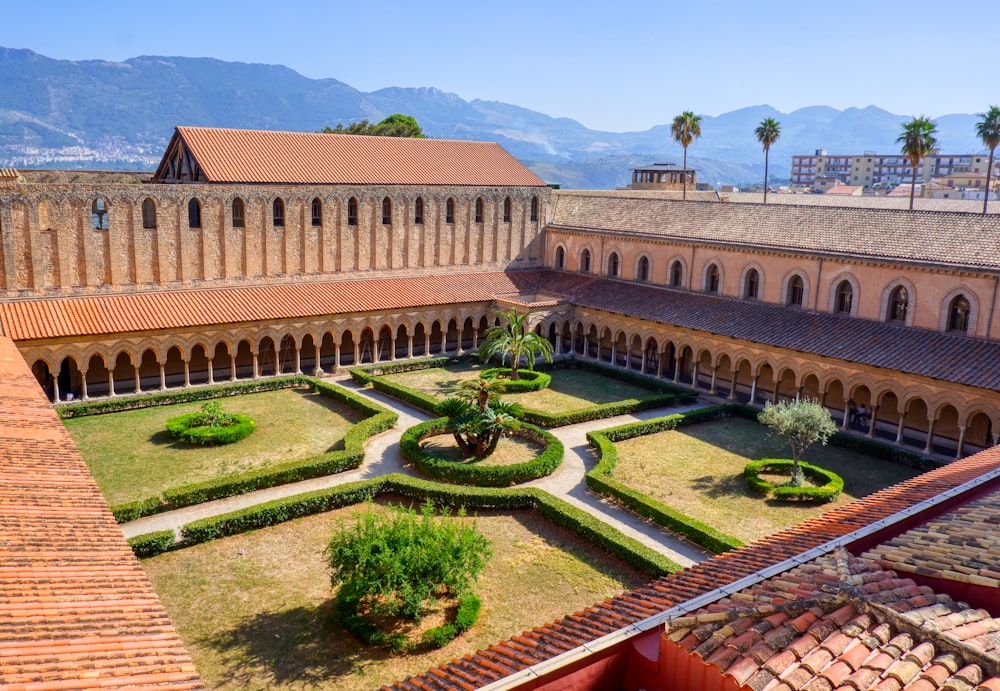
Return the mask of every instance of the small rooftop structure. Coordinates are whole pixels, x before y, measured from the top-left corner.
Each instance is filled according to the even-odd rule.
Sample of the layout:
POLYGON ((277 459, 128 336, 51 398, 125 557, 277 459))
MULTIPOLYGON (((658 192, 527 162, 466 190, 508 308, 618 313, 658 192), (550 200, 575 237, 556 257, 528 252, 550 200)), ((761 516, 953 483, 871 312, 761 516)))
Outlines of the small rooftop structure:
POLYGON ((669 162, 661 162, 633 169, 631 188, 637 190, 683 190, 684 182, 686 176, 688 189, 694 189, 696 184, 696 170, 688 169, 669 162))

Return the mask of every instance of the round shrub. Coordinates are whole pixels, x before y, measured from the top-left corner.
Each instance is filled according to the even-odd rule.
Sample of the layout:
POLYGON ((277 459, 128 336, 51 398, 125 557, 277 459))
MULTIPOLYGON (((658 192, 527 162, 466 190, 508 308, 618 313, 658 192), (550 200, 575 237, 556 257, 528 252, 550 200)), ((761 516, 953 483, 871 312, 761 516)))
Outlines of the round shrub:
POLYGON ((830 502, 838 498, 844 487, 844 481, 840 476, 826 469, 804 462, 798 463, 804 475, 818 484, 818 486, 800 486, 774 485, 758 477, 762 473, 782 473, 790 475, 793 463, 792 459, 764 459, 746 464, 744 474, 749 486, 757 492, 778 501, 790 502, 795 501, 830 502))
POLYGON ((483 466, 453 462, 436 457, 423 449, 419 443, 429 437, 446 434, 447 418, 440 418, 411 427, 403 433, 400 443, 402 454, 419 470, 427 476, 446 482, 484 487, 503 487, 525 482, 549 475, 562 463, 564 451, 562 443, 548 432, 532 425, 522 423, 511 434, 545 446, 544 450, 532 460, 523 463, 501 466, 483 466))
POLYGON ((251 434, 256 428, 254 421, 248 416, 237 414, 231 414, 231 423, 217 426, 211 426, 205 423, 204 413, 196 412, 170 418, 166 425, 167 430, 173 438, 193 445, 209 446, 230 444, 242 440, 251 434))
POLYGON ((519 380, 510 380, 512 369, 504 367, 488 368, 480 373, 480 378, 492 381, 494 390, 503 393, 518 393, 538 391, 548 387, 551 382, 551 375, 545 372, 526 370, 519 370, 519 380))

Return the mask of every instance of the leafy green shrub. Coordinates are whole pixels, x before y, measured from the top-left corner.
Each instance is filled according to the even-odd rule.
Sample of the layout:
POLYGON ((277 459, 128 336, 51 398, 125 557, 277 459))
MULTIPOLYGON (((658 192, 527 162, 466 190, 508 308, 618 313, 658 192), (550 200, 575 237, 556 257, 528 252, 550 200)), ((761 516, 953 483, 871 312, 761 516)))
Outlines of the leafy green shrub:
POLYGON ((481 599, 469 590, 459 596, 457 609, 454 622, 430 629, 423 633, 423 643, 429 647, 439 648, 444 646, 458 635, 469 629, 478 619, 481 608, 481 599))
POLYGON ((500 466, 485 466, 452 462, 437 457, 421 448, 420 442, 429 437, 447 433, 448 418, 440 418, 411 427, 403 433, 400 442, 401 453, 419 470, 430 477, 447 482, 485 487, 502 487, 525 482, 551 474, 562 463, 564 452, 563 444, 550 433, 531 425, 521 424, 510 435, 528 439, 545 447, 543 451, 533 459, 523 463, 500 466))
POLYGON ((795 501, 829 502, 837 499, 844 488, 844 481, 839 475, 828 470, 802 461, 798 464, 807 478, 822 484, 814 487, 804 486, 774 485, 759 477, 760 473, 791 473, 794 463, 792 459, 764 459, 746 464, 743 475, 752 489, 766 496, 770 495, 774 500, 786 502, 795 501))
POLYGON ((511 369, 507 367, 497 367, 484 370, 480 374, 480 378, 488 380, 492 383, 491 390, 502 393, 518 393, 538 391, 548 387, 551 382, 551 374, 539 371, 523 370, 519 371, 520 380, 510 380, 511 369))
POLYGON ((154 496, 143 499, 116 505, 110 507, 115 519, 119 524, 130 522, 139 518, 157 513, 165 507, 164 503, 159 496, 154 496))
POLYGON ((139 535, 128 539, 128 543, 137 558, 145 558, 157 555, 167 551, 173 547, 175 540, 175 536, 173 530, 165 530, 139 535))
POLYGON ((664 393, 641 398, 629 399, 586 407, 567 412, 553 413, 529 409, 525 409, 522 419, 530 423, 547 427, 558 427, 621 415, 639 411, 671 406, 676 403, 676 396, 672 393, 664 393))
POLYGON ((438 356, 426 358, 386 363, 379 363, 358 367, 353 367, 348 370, 355 382, 366 385, 372 378, 388 375, 448 366, 466 361, 468 357, 462 356, 438 356))
POLYGON ((228 416, 231 420, 230 424, 212 425, 206 421, 206 416, 204 412, 194 412, 170 418, 166 425, 167 430, 173 438, 192 445, 213 446, 235 443, 249 436, 256 428, 254 421, 248 415, 234 414, 228 416))

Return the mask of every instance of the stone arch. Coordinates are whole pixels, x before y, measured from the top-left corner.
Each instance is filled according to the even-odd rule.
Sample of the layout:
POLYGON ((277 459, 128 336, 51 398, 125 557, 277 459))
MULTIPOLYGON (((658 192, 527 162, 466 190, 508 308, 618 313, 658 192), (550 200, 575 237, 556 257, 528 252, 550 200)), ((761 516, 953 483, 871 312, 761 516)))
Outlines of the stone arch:
POLYGON ((860 302, 860 285, 856 277, 851 272, 842 272, 832 278, 828 298, 827 311, 834 314, 842 314, 850 316, 857 316, 858 309, 860 302), (842 287, 846 284, 850 289, 850 296, 844 305, 846 293, 842 292, 842 287))
POLYGON ((640 282, 647 282, 651 280, 653 268, 652 260, 646 252, 640 254, 636 260, 634 271, 635 279, 640 282))
POLYGON ((145 197, 142 201, 141 207, 142 227, 144 229, 156 229, 157 225, 157 210, 155 201, 150 197, 145 197))
POLYGON ((724 281, 724 273, 721 261, 714 258, 705 263, 702 272, 702 282, 701 287, 703 292, 722 295, 724 281))
POLYGON ((609 277, 616 278, 621 277, 621 254, 616 250, 611 250, 608 254, 606 262, 606 275, 609 277))
POLYGON ((470 351, 474 349, 478 346, 478 342, 477 333, 474 321, 472 317, 468 315, 463 322, 459 340, 459 351, 470 351))
POLYGON ((388 361, 394 359, 393 346, 393 328, 386 323, 379 329, 377 339, 375 343, 374 358, 375 361, 388 361))
POLYGON ((734 398, 735 385, 734 382, 735 378, 733 361, 731 355, 725 352, 721 352, 717 354, 715 365, 713 369, 713 378, 714 384, 711 390, 717 395, 722 395, 724 392, 730 399, 734 398))
POLYGON ((212 355, 213 381, 228 381, 234 379, 233 357, 231 348, 228 342, 224 341, 218 341, 211 351, 212 355))
POLYGON ((819 376, 813 372, 808 372, 801 376, 801 382, 799 386, 800 397, 812 399, 819 401, 823 401, 823 393, 820 382, 819 376))
POLYGON ((675 288, 683 288, 686 274, 687 276, 687 266, 683 257, 678 255, 671 258, 667 264, 667 273, 665 278, 665 282, 667 286, 675 288))
POLYGON ((948 331, 964 333, 971 336, 976 335, 979 311, 979 303, 978 296, 971 290, 962 284, 947 293, 940 303, 939 326, 940 331, 948 331), (968 304, 964 319, 965 329, 954 328, 952 311, 957 301, 963 297, 968 304))
POLYGON ((578 271, 582 273, 592 273, 593 269, 593 250, 588 246, 586 246, 581 250, 579 258, 578 271))
POLYGON ((917 295, 915 287, 912 282, 902 276, 887 284, 882 293, 880 304, 880 321, 896 321, 912 327, 916 311, 916 301, 917 295), (906 306, 903 310, 902 319, 897 319, 899 310, 892 304, 897 290, 901 288, 906 292, 906 306))
POLYGON ((553 256, 553 262, 552 264, 553 268, 561 270, 566 268, 566 250, 564 245, 560 242, 555 248, 553 256))
POLYGON ((414 324, 413 331, 413 349, 412 351, 414 356, 423 356, 429 354, 429 348, 428 341, 430 334, 423 321, 419 321, 414 324))
POLYGON ((748 299, 760 299, 764 292, 764 273, 763 269, 759 263, 755 261, 751 261, 743 267, 739 281, 739 293, 740 297, 748 299), (753 281, 754 273, 752 272, 756 272, 756 282, 753 281))
POLYGON ((87 364, 86 377, 86 387, 90 396, 97 396, 108 395, 110 392, 109 384, 111 373, 104 355, 100 353, 95 353, 90 356, 87 364))
POLYGON ((160 389, 161 384, 160 379, 160 366, 158 354, 153 348, 147 348, 143 352, 140 358, 139 369, 140 391, 152 391, 160 389))
POLYGON ((237 344, 235 352, 235 366, 237 379, 251 379, 255 377, 254 366, 254 357, 255 351, 251 341, 247 338, 243 338, 237 344))
POLYGON ((203 344, 199 343, 192 346, 188 364, 189 374, 189 384, 205 384, 209 383, 209 360, 208 349, 203 344))
POLYGON ((278 375, 278 347, 274 339, 270 335, 266 335, 258 342, 257 351, 257 371, 255 376, 260 377, 278 375))
POLYGON ((458 320, 452 317, 448 322, 448 326, 445 335, 442 352, 458 352, 460 348, 460 333, 458 320))
POLYGON ((806 309, 809 303, 810 289, 808 274, 804 271, 798 268, 794 268, 785 275, 782 280, 781 291, 781 301, 783 305, 799 307, 806 309), (801 289, 801 294, 798 293, 799 289, 801 289))

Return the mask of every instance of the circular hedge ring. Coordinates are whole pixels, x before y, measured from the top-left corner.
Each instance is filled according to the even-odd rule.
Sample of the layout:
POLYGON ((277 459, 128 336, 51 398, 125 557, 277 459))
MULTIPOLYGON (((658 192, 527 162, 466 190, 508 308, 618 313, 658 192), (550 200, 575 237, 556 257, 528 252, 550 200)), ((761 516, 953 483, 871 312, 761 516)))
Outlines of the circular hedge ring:
POLYGON ((214 446, 234 443, 245 438, 255 431, 256 427, 253 419, 248 416, 237 414, 231 414, 232 421, 229 425, 209 426, 204 423, 205 415, 200 412, 195 412, 170 418, 166 424, 167 431, 173 438, 193 445, 208 446, 214 446))
POLYGON ((746 464, 743 474, 752 490, 778 501, 788 502, 799 501, 828 502, 837 500, 844 486, 844 481, 839 475, 823 468, 804 462, 798 463, 804 475, 819 484, 819 486, 776 486, 760 478, 761 473, 790 473, 794 462, 790 459, 764 459, 746 464))
POLYGON ((427 476, 447 482, 483 487, 504 487, 544 477, 555 471, 562 462, 564 451, 563 444, 549 432, 530 424, 521 423, 517 429, 510 432, 511 436, 524 438, 544 446, 544 450, 532 460, 523 463, 500 466, 486 466, 470 465, 444 460, 429 453, 420 446, 420 442, 429 437, 447 434, 446 427, 449 418, 439 418, 409 428, 402 435, 400 445, 403 455, 419 470, 427 476))
POLYGON ((493 383, 495 390, 504 393, 520 393, 538 391, 548 387, 551 382, 551 375, 544 372, 528 370, 519 370, 519 380, 510 380, 512 369, 505 367, 497 367, 484 370, 480 373, 480 378, 485 379, 493 383))

